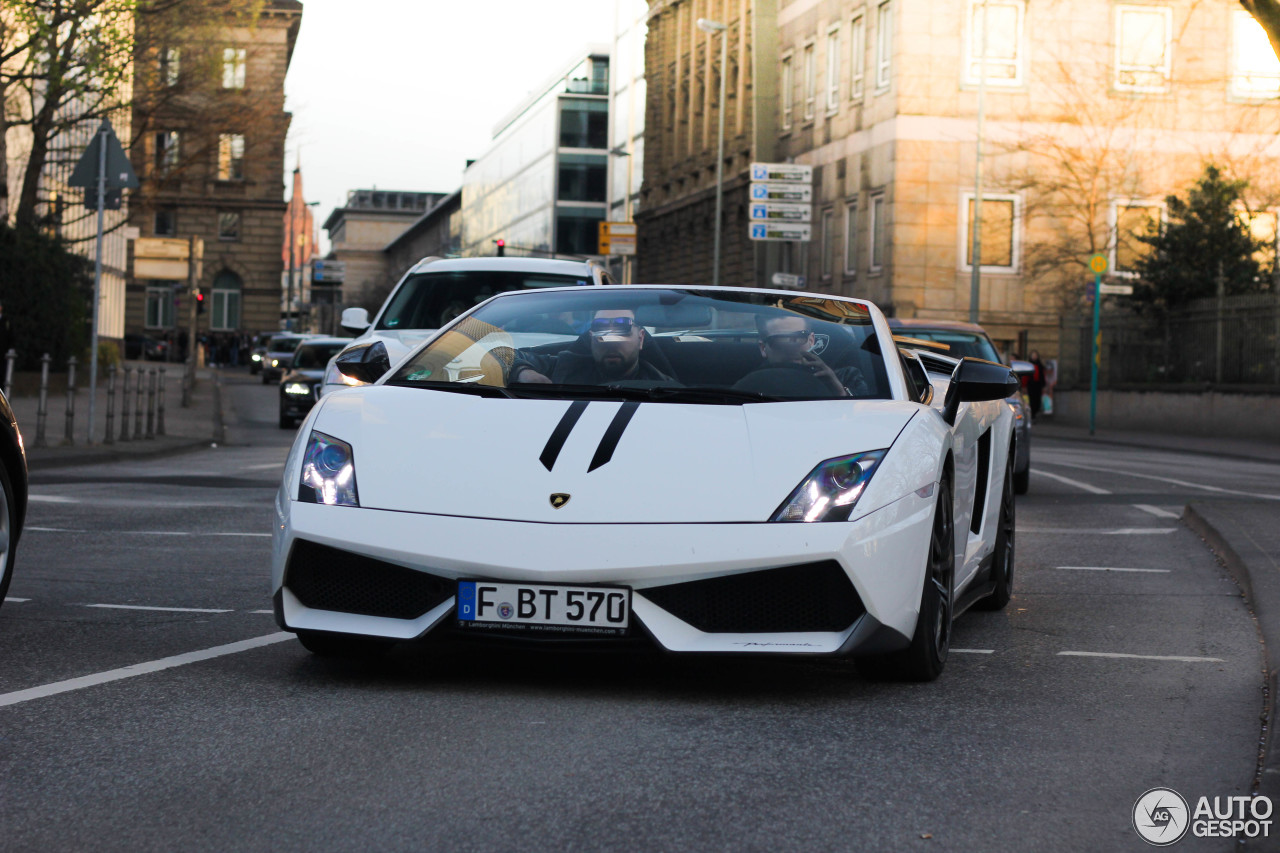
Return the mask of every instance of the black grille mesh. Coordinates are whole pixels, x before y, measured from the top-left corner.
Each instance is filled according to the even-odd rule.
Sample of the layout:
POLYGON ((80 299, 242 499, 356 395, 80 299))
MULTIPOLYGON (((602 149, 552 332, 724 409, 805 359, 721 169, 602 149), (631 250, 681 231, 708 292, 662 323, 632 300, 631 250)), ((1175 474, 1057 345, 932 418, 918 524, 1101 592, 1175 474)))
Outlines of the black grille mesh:
POLYGON ((402 619, 416 619, 454 595, 454 583, 446 579, 305 540, 294 542, 286 573, 285 585, 307 608, 402 619))
POLYGON ((637 594, 698 629, 710 633, 759 633, 845 630, 866 610, 840 565, 834 560, 824 561, 638 590, 637 594))

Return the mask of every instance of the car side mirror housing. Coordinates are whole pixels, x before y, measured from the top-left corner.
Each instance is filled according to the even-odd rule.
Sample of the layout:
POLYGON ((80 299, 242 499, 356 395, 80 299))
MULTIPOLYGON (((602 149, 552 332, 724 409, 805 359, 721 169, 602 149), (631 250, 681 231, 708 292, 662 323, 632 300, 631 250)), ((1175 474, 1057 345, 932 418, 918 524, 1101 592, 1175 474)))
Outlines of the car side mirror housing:
POLYGON ((341 315, 340 324, 343 328, 355 332, 361 332, 367 329, 370 325, 367 309, 360 307, 352 307, 344 310, 341 315))
MULTIPOLYGON (((382 341, 374 341, 367 345, 355 347, 345 350, 337 356, 334 363, 339 372, 346 376, 365 384, 371 384, 389 371, 391 366, 385 346, 382 341)), ((363 311, 365 309, 347 309, 363 311)))
POLYGON ((943 417, 949 425, 954 425, 960 403, 1001 400, 1018 391, 1020 387, 1018 377, 1010 367, 981 359, 965 357, 957 366, 953 372, 944 402, 943 417))

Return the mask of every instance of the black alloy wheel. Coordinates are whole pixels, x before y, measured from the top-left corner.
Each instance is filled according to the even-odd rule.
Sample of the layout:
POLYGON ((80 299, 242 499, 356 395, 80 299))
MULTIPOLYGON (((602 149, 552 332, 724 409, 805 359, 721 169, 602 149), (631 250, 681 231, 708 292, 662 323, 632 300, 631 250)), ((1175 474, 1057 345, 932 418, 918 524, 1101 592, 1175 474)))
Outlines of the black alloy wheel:
POLYGON ((935 680, 941 673, 948 657, 954 609, 955 537, 950 482, 944 479, 939 486, 930 538, 926 573, 915 631, 909 646, 905 649, 887 654, 856 658, 856 665, 864 676, 876 679, 922 682, 935 680))
POLYGON ((976 610, 995 611, 1005 609, 1012 597, 1015 556, 1015 508, 1016 476, 1013 472, 1014 455, 1011 451, 1007 465, 998 518, 997 534, 992 556, 991 577, 995 584, 994 591, 973 604, 976 610))
POLYGON ((14 497, 14 492, 7 469, 0 463, 0 539, 0 604, 3 604, 4 598, 12 580, 16 551, 17 508, 14 497))
POLYGON ((314 655, 325 657, 374 657, 382 655, 390 649, 392 642, 375 638, 345 634, 305 630, 299 630, 295 633, 302 646, 314 655))

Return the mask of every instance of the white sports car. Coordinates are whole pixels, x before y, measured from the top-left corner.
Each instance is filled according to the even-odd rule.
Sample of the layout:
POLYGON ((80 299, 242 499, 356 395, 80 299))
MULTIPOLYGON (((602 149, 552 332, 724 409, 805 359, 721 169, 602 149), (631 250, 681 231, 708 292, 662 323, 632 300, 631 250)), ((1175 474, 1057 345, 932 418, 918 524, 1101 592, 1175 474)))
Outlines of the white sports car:
POLYGON ((1002 608, 1011 596, 1013 571, 1012 414, 1003 400, 1018 384, 1008 367, 974 359, 953 360, 896 343, 880 310, 866 301, 785 291, 664 286, 553 289, 497 295, 457 319, 395 366, 366 360, 358 350, 339 363, 345 375, 374 385, 327 394, 308 415, 290 452, 276 503, 272 576, 276 619, 311 651, 325 655, 365 652, 425 636, 600 643, 648 642, 672 652, 852 655, 866 674, 917 680, 936 679, 946 662, 953 618, 970 606, 1002 608))

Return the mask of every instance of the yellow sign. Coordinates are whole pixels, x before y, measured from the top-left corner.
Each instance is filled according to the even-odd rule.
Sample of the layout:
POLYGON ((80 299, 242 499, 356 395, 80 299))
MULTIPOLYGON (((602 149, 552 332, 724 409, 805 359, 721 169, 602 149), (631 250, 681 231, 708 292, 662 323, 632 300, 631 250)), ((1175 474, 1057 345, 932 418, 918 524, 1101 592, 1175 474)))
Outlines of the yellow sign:
POLYGON ((634 223, 628 222, 618 222, 602 221, 598 224, 599 236, 598 252, 602 255, 634 255, 636 246, 636 227, 634 223))
POLYGON ((1098 275, 1106 274, 1108 267, 1108 260, 1105 254, 1094 254, 1089 261, 1089 267, 1091 271, 1098 275))

